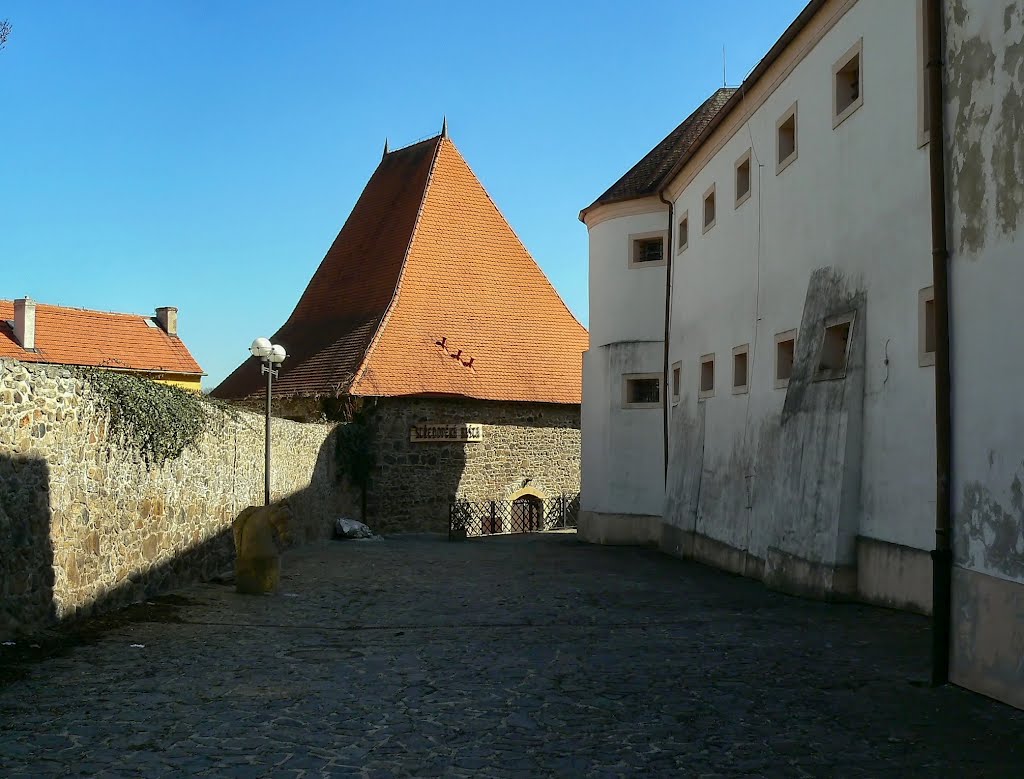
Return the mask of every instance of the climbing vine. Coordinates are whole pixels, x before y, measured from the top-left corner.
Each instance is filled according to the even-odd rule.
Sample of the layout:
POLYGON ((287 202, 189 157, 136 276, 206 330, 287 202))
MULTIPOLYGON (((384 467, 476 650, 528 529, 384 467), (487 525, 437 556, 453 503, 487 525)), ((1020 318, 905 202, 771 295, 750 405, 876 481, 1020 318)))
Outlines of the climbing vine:
POLYGON ((364 407, 352 412, 350 421, 344 422, 337 427, 335 450, 338 478, 347 477, 352 485, 360 489, 361 496, 361 507, 364 520, 366 516, 366 498, 372 471, 375 464, 374 443, 375 434, 372 407, 364 407))
POLYGON ((90 386, 100 409, 109 414, 111 439, 120 439, 125 446, 137 452, 148 465, 161 465, 178 457, 187 447, 196 445, 206 427, 208 404, 197 393, 160 383, 127 373, 95 369, 80 369, 81 376, 90 386))

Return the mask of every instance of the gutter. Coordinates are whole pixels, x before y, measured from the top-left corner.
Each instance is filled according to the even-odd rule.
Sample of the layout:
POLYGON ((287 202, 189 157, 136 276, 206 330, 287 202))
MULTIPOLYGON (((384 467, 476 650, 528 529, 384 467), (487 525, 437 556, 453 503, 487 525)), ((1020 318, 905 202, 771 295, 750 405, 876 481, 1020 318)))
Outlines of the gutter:
POLYGON ((665 243, 666 261, 665 320, 662 397, 663 415, 663 448, 664 484, 667 488, 667 479, 669 456, 669 397, 670 391, 669 358, 672 289, 673 253, 672 235, 674 216, 674 205, 672 201, 666 199, 663 190, 659 190, 658 195, 660 200, 668 206, 668 229, 665 243))
POLYGON ((942 685, 949 681, 951 625, 952 553, 951 532, 952 484, 952 427, 949 306, 949 280, 944 152, 942 43, 943 33, 942 0, 927 0, 927 88, 929 99, 929 170, 932 256, 936 345, 935 368, 936 498, 935 547, 931 553, 933 563, 932 670, 932 685, 942 685))

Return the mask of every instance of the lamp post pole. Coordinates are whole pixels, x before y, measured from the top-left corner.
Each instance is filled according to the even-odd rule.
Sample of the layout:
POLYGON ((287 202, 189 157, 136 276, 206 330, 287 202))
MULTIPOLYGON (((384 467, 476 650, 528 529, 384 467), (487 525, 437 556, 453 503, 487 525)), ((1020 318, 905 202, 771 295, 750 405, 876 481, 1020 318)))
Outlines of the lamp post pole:
POLYGON ((265 464, 264 481, 265 505, 271 505, 271 414, 272 380, 279 375, 274 366, 279 365, 285 360, 286 353, 283 347, 279 345, 272 345, 267 338, 257 338, 250 347, 251 354, 261 360, 261 373, 267 376, 265 408, 265 464))

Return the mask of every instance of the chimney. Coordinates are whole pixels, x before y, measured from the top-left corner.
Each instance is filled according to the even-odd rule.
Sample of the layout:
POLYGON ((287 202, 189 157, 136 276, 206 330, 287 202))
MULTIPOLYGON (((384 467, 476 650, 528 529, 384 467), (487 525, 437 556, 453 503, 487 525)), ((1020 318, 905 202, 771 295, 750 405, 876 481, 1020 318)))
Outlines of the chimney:
POLYGON ((169 306, 167 307, 158 307, 156 310, 156 318, 159 325, 169 336, 178 336, 177 327, 177 318, 178 308, 169 306))
POLYGON ((35 347, 36 312, 36 303, 27 297, 14 300, 14 333, 17 340, 23 349, 34 351, 35 347))

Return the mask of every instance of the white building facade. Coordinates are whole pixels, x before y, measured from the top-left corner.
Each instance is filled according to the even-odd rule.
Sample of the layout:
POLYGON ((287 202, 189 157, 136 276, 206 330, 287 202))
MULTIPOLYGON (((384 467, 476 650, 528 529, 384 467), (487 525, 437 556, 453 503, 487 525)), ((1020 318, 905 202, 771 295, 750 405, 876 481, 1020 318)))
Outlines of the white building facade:
MULTIPOLYGON (((606 195, 582 213, 591 241, 591 343, 584 370, 582 534, 588 540, 645 543, 763 580, 778 589, 830 599, 855 599, 931 614, 936 518, 936 348, 926 36, 933 0, 813 0, 735 94, 729 93, 696 135, 660 145, 660 175, 644 188, 626 186, 633 170, 613 188, 640 196, 617 200, 606 195), (628 381, 663 370, 659 404, 629 404, 628 381), (665 262, 659 270, 636 264, 637 244, 662 235, 665 262), (666 429, 669 450, 665 481, 621 490, 620 481, 661 466, 666 429), (664 307, 667 290, 671 299, 666 360, 664 307)), ((1007 121, 957 131, 955 122, 980 121, 966 106, 987 101, 997 116, 1000 100, 1023 92, 1007 60, 1002 84, 977 73, 977 43, 962 43, 962 84, 948 72, 947 134, 973 140, 951 144, 953 258, 951 288, 954 472, 953 679, 1022 706, 1024 685, 1024 553, 1024 457, 1013 444, 1024 430, 1024 414, 1011 398, 1022 384, 1006 360, 1001 380, 978 391, 970 378, 990 372, 1007 318, 967 316, 1010 301, 1021 285, 1017 220, 1024 227, 1023 137, 984 139, 1021 124, 1003 101, 1007 121), (1013 187, 995 159, 982 187, 971 175, 972 157, 1008 146, 1013 187), (992 214, 979 238, 972 197, 980 191, 992 214), (976 674, 997 674, 1001 677, 987 686, 976 674), (995 612, 1006 618, 996 639, 995 612)), ((951 17, 970 20, 948 33, 947 69, 956 67, 957 36, 987 37, 990 51, 1009 51, 1020 38, 1020 7, 1010 0, 959 2, 951 17)))
POLYGON ((1019 315, 1024 284, 1024 96, 1024 5, 1013 0, 959 0, 947 3, 945 109, 949 212, 953 473, 953 630, 951 676, 955 682, 1024 708, 1024 410, 1019 315))

